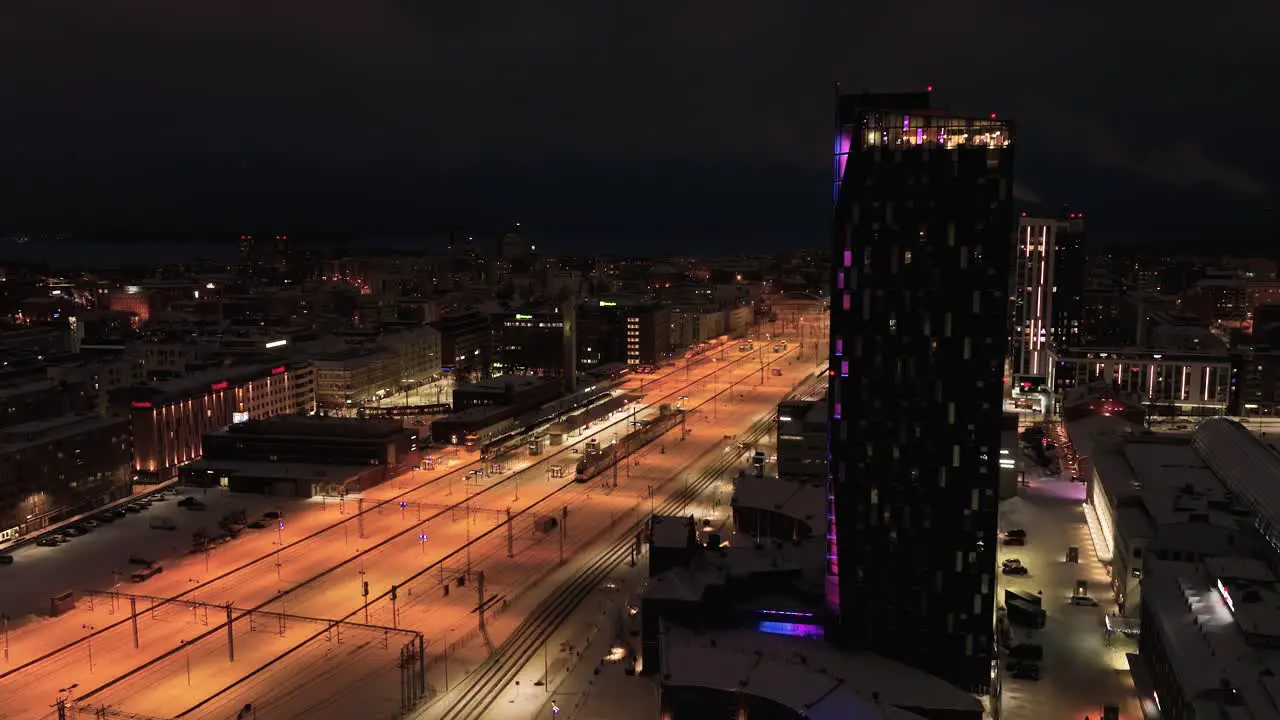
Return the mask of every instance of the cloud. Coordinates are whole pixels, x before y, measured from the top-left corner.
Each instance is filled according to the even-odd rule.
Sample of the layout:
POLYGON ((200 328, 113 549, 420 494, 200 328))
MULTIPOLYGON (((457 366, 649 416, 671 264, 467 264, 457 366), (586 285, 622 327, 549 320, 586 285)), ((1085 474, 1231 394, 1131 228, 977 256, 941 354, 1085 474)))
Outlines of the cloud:
POLYGON ((1076 137, 1076 143, 1063 143, 1064 147, 1080 147, 1090 162, 1103 168, 1128 172, 1156 182, 1186 187, 1206 186, 1238 196, 1257 197, 1267 194, 1268 187, 1247 170, 1236 168, 1214 158, 1198 143, 1185 139, 1172 145, 1142 149, 1122 140, 1116 133, 1099 121, 1090 119, 1066 118, 1053 123, 1076 137))

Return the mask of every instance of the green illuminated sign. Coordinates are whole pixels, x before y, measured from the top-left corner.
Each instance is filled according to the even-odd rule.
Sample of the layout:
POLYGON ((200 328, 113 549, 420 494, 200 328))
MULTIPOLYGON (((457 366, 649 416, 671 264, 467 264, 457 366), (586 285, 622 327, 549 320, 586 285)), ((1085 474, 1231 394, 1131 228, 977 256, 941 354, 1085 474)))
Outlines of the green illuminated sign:
POLYGON ((600 307, 615 307, 618 303, 611 301, 602 300, 598 302, 600 307))
POLYGON ((521 314, 517 313, 514 317, 518 320, 529 320, 533 319, 533 316, 525 314, 521 314))

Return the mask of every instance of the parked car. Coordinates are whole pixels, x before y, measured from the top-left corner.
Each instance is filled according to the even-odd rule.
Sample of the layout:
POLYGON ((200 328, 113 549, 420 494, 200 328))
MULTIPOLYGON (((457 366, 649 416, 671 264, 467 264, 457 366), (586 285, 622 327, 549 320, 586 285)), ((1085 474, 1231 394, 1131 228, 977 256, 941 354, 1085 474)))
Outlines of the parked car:
POLYGON ((114 514, 107 512, 100 515, 93 520, 98 526, 115 522, 116 518, 114 514))
POLYGON ((102 523, 94 518, 89 518, 84 520, 79 524, 86 528, 91 529, 99 527, 102 523))
POLYGON ((153 565, 137 570, 130 575, 131 582, 140 583, 145 581, 163 572, 163 567, 159 565, 153 565))
POLYGON ((1012 529, 1004 532, 1003 535, 1007 538, 1017 538, 1025 540, 1027 537, 1027 532, 1023 529, 1012 529))
POLYGON ((261 519, 256 519, 251 522, 246 526, 251 529, 262 529, 267 528, 268 524, 265 520, 261 519))
POLYGON ((1097 601, 1090 596, 1080 595, 1075 595, 1070 600, 1071 605, 1087 607, 1097 607, 1098 605, 1097 601))
POLYGON ((194 497, 188 496, 181 499, 176 503, 180 507, 187 507, 198 502, 194 497))
POLYGON ((283 519, 284 515, 282 511, 271 510, 264 513, 262 517, 266 519, 274 520, 278 520, 283 519))
POLYGON ((1023 576, 1029 574, 1029 570, 1024 566, 1020 565, 1008 566, 1002 567, 1002 574, 1014 576, 1023 576))
POLYGON ((38 539, 35 544, 41 547, 55 547, 66 541, 62 536, 56 535, 48 535, 38 539))
POLYGON ((129 505, 125 507, 126 512, 135 514, 143 512, 146 508, 146 506, 140 503, 134 503, 129 505))
POLYGON ((8 554, 0 554, 0 565, 11 565, 14 563, 14 559, 12 555, 8 554))
POLYGON ((1024 537, 1006 537, 1003 541, 1003 545, 1008 546, 1025 546, 1026 542, 1024 537))
POLYGON ((1016 567, 1022 565, 1021 560, 1017 558, 1009 558, 1002 561, 1002 567, 1016 567))
POLYGON ((113 517, 117 520, 125 518, 128 514, 126 508, 115 508, 107 513, 108 515, 113 517))
POLYGON ((137 565, 145 567, 149 567, 155 564, 154 561, 147 559, 143 557, 134 555, 128 558, 128 564, 137 565))
POLYGON ((82 525, 74 525, 63 528, 63 533, 68 537, 79 537, 88 534, 90 531, 82 525))
POLYGON ((202 502, 198 501, 194 501, 184 506, 186 510, 191 511, 203 511, 207 509, 207 506, 202 502))

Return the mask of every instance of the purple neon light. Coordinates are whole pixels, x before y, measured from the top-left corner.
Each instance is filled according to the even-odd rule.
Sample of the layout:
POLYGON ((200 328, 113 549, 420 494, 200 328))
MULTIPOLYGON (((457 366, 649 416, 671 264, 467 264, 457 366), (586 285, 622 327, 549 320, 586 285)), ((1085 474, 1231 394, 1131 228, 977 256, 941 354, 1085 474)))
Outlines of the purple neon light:
POLYGON ((846 249, 843 253, 843 266, 846 268, 851 268, 853 255, 851 249, 846 249))
POLYGON ((909 115, 903 115, 903 126, 902 128, 904 132, 909 129, 910 117, 909 115))
POLYGON ((843 290, 845 287, 845 277, 844 273, 838 273, 837 278, 837 288, 843 290))
POLYGON ((851 297, 849 293, 845 291, 842 297, 842 309, 846 311, 851 310, 851 297))
POLYGON ((842 418, 842 403, 838 402, 833 404, 833 415, 834 419, 839 420, 842 418))
POLYGON ((823 627, 809 624, 763 621, 758 624, 757 629, 762 633, 806 638, 823 639, 825 634, 823 627))
POLYGON ((780 615, 794 617, 812 618, 815 615, 811 612, 775 610, 763 609, 758 612, 771 615, 780 615))
POLYGON ((843 342, 842 338, 837 337, 835 341, 835 353, 837 356, 841 356, 843 352, 843 342))
POLYGON ((840 372, 842 377, 848 377, 849 373, 849 360, 845 359, 841 361, 841 368, 840 372))
POLYGON ((924 140, 924 128, 918 128, 916 134, 916 144, 923 144, 924 140))

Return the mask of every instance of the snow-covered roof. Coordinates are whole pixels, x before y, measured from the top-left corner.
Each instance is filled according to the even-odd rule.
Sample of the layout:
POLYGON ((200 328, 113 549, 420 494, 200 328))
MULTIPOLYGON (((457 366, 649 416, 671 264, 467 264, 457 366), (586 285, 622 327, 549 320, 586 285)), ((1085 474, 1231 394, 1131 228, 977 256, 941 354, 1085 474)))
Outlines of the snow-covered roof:
POLYGON ((982 712, 981 702, 972 695, 926 673, 870 653, 846 653, 819 639, 773 635, 750 630, 729 630, 699 633, 663 622, 663 677, 666 684, 724 689, 733 692, 744 692, 773 700, 815 720, 917 720, 920 716, 910 710, 954 710, 982 712))
POLYGON ((1260 529, 1275 547, 1280 550, 1280 458, 1271 447, 1260 441, 1238 422, 1224 417, 1217 417, 1202 421, 1193 433, 1193 447, 1224 483, 1246 503, 1254 514, 1260 529))
POLYGON ((654 516, 651 522, 651 543, 652 547, 673 548, 686 548, 690 546, 690 539, 696 531, 695 523, 693 517, 671 516, 654 516))
POLYGON ((1280 703, 1280 652, 1266 642, 1252 646, 1247 635, 1249 623, 1243 622, 1242 615, 1270 615, 1272 626, 1280 610, 1273 605, 1234 613, 1232 605, 1243 611, 1243 592, 1231 595, 1232 579, 1211 577, 1215 565, 1149 560, 1143 582, 1143 600, 1149 608, 1153 626, 1142 631, 1158 633, 1166 656, 1183 694, 1203 712, 1213 708, 1218 716, 1235 718, 1226 710, 1238 710, 1242 719, 1274 718, 1280 703), (1219 579, 1227 589, 1227 596, 1217 587, 1219 579))
POLYGON ((821 531, 825 511, 826 493, 823 485, 782 478, 770 478, 747 475, 734 479, 735 488, 732 502, 732 506, 774 511, 809 524, 816 531, 821 531))

